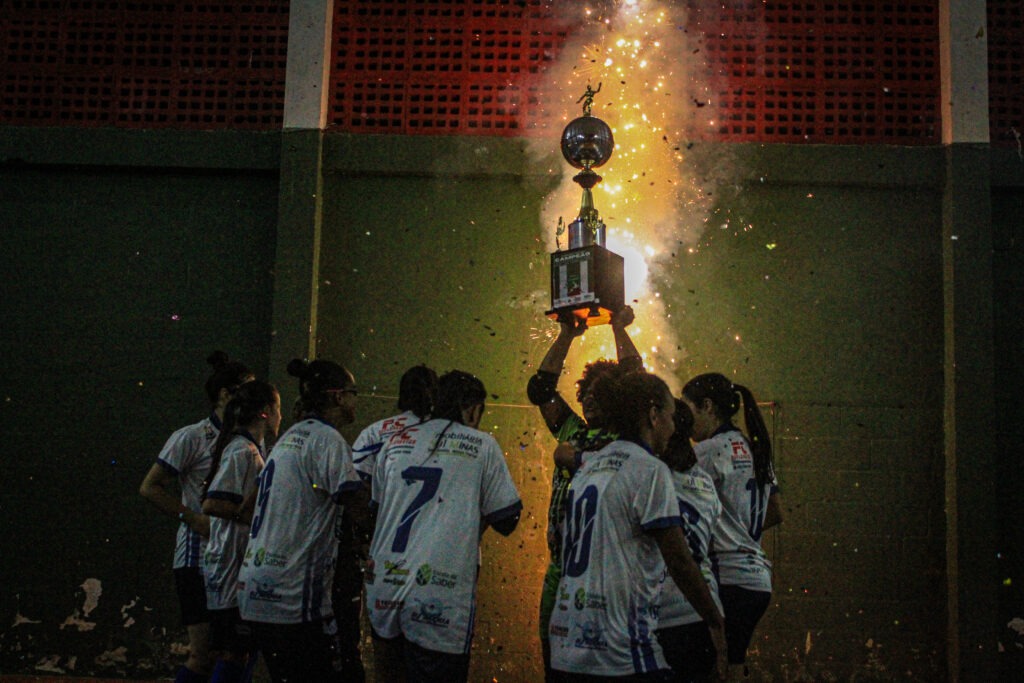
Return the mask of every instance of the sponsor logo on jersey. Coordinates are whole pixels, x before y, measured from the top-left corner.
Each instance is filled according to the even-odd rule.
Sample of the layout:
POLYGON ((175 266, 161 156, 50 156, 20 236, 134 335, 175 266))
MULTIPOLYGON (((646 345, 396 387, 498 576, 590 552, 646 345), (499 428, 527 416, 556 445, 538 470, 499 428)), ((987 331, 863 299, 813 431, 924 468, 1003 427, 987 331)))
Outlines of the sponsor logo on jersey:
POLYGON ((590 471, 592 474, 602 472, 609 471, 616 472, 620 470, 626 461, 619 458, 605 458, 598 462, 590 471))
POLYGON ((287 556, 276 553, 269 552, 263 547, 256 550, 252 557, 254 567, 268 566, 275 567, 283 567, 287 565, 287 556))
POLYGON ((412 620, 426 625, 443 628, 447 628, 450 623, 450 619, 444 617, 443 614, 448 607, 438 600, 432 599, 421 601, 417 599, 416 601, 418 608, 411 615, 412 620))
POLYGON ((581 610, 585 608, 601 610, 606 610, 606 600, 603 595, 592 593, 587 593, 583 588, 579 588, 575 594, 573 602, 576 609, 581 610))
POLYGON ((405 559, 394 562, 386 559, 384 563, 385 567, 385 575, 390 576, 406 576, 410 574, 410 570, 405 568, 404 569, 405 559))
POLYGON ((391 600, 375 599, 374 608, 378 610, 386 611, 399 610, 403 608, 405 603, 404 600, 391 600))
POLYGON ((550 628, 549 633, 551 636, 562 637, 569 637, 569 628, 556 625, 551 625, 550 628))
POLYGON ((423 586, 432 585, 448 589, 454 588, 458 579, 458 575, 434 570, 430 565, 425 563, 418 568, 415 578, 417 585, 423 586))
POLYGON ((204 433, 203 435, 206 441, 212 441, 216 439, 218 435, 217 431, 213 427, 212 425, 205 425, 204 428, 204 433))
POLYGON ((592 620, 581 623, 577 623, 573 625, 580 632, 573 643, 575 647, 584 649, 607 650, 608 646, 608 642, 603 636, 603 632, 598 622, 592 620))
POLYGON ((390 446, 397 446, 401 445, 410 446, 415 444, 415 435, 419 430, 414 427, 399 433, 392 437, 388 444, 390 446))
POLYGON ((284 597, 276 591, 276 582, 265 578, 257 577, 253 579, 253 590, 249 592, 249 598, 254 601, 275 602, 280 602, 284 597))

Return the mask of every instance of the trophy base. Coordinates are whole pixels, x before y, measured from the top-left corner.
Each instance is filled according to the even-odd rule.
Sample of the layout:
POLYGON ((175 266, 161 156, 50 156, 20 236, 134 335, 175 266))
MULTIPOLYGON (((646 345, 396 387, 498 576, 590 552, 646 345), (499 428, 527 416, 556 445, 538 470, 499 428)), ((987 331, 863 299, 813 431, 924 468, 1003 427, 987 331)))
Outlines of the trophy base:
POLYGON ((605 324, 610 324, 613 311, 603 307, 592 308, 587 307, 569 311, 561 310, 547 310, 544 315, 553 320, 558 320, 563 314, 567 312, 587 322, 587 327, 592 327, 605 324))
POLYGON ((624 263, 622 257, 599 245, 592 244, 551 254, 551 309, 545 314, 556 321, 561 315, 570 314, 586 321, 589 327, 609 323, 612 314, 625 306, 624 287, 624 263))

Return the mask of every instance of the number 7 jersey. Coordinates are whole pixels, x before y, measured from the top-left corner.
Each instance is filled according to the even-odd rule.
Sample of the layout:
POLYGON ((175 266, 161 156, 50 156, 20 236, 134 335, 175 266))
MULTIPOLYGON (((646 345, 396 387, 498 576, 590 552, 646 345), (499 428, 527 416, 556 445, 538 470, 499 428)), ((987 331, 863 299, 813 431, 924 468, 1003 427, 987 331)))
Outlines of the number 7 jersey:
POLYGON ((367 607, 374 630, 386 639, 403 635, 410 641, 429 650, 458 654, 467 653, 472 633, 480 541, 484 521, 494 523, 517 513, 522 506, 499 445, 491 435, 448 420, 436 419, 409 428, 392 437, 379 454, 372 482, 372 499, 379 512, 370 552, 372 563, 366 574, 367 607))

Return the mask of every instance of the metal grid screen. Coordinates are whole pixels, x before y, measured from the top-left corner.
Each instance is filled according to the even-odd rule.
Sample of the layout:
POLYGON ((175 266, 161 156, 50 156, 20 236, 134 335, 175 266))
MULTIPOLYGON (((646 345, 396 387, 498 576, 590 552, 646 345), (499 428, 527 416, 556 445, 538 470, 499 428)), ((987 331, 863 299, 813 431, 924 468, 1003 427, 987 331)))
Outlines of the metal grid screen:
POLYGON ((332 126, 356 133, 525 135, 541 112, 539 76, 558 54, 570 28, 556 19, 549 2, 489 0, 418 0, 394 1, 351 0, 335 4, 331 93, 328 117, 332 126))
POLYGON ((273 129, 282 126, 289 5, 286 0, 244 0, 237 2, 187 2, 179 0, 0 0, 0 123, 11 125, 109 126, 134 128, 273 129))
MULTIPOLYGON (((275 129, 282 123, 288 20, 287 0, 243 0, 215 3, 178 0, 0 0, 0 124, 195 128, 275 129)), ((707 140, 770 142, 936 144, 940 141, 938 0, 872 1, 815 0, 806 2, 677 0, 688 6, 690 34, 700 35, 719 114, 715 127, 700 134, 707 140)), ((545 74, 578 24, 563 0, 335 0, 328 122, 334 128, 355 133, 529 135, 534 128, 545 129, 545 74)), ((1021 80, 1024 7, 1019 0, 991 0, 988 4, 991 131, 994 144, 1019 144, 1024 96, 1021 80)))
POLYGON ((746 0, 704 9, 695 3, 691 10, 691 22, 705 37, 704 47, 720 109, 717 129, 711 137, 723 140, 798 143, 877 143, 910 145, 937 144, 941 138, 938 3, 915 0, 884 2, 857 1, 767 2, 746 0))
POLYGON ((990 0, 987 4, 988 19, 990 139, 993 145, 1011 146, 1021 150, 1021 136, 1024 132, 1024 79, 1021 74, 1024 69, 1024 3, 1020 0, 990 0))
MULTIPOLYGON (((768 2, 746 0, 728 3, 689 2, 689 30, 702 34, 712 83, 720 111, 719 123, 700 137, 728 141, 839 143, 937 144, 940 140, 938 2, 768 2)), ((335 7, 330 124, 350 132, 529 135, 546 107, 543 72, 557 58, 563 42, 575 27, 558 23, 549 2, 409 0, 350 0, 335 7)))

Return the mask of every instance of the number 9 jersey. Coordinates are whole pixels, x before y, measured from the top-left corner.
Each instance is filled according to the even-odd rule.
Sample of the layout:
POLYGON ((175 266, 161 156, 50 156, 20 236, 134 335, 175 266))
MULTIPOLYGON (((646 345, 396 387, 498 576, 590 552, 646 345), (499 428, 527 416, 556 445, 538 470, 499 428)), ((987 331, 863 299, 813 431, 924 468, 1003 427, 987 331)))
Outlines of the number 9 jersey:
POLYGON ((445 419, 434 419, 407 429, 392 437, 379 454, 372 482, 372 501, 378 508, 378 518, 370 550, 371 564, 365 576, 368 613, 375 633, 388 640, 401 636, 425 649, 460 655, 468 652, 472 634, 480 539, 485 522, 494 523, 516 514, 523 508, 498 442, 487 433, 445 419))
POLYGON ((259 486, 247 549, 239 574, 238 601, 242 618, 254 622, 285 624, 312 622, 334 615, 330 597, 337 545, 334 529, 341 496, 363 487, 353 466, 351 449, 334 426, 318 418, 308 418, 292 426, 275 444, 259 477, 259 486))

